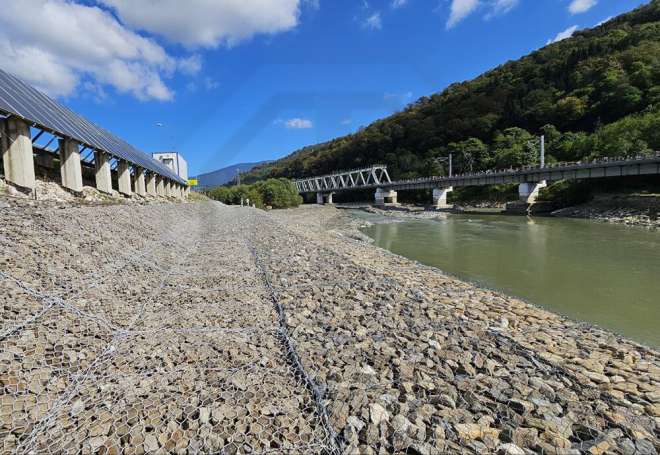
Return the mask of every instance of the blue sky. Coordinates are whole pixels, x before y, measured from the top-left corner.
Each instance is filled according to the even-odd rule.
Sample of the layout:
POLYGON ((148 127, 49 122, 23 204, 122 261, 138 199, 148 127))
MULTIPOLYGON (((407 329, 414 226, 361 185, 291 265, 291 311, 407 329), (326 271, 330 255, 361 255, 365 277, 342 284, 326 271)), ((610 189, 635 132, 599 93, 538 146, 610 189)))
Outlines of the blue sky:
POLYGON ((398 110, 419 97, 437 92, 454 82, 469 79, 508 60, 516 59, 559 37, 568 37, 573 30, 589 27, 647 2, 640 0, 366 0, 188 0, 184 9, 178 0, 79 0, 4 0, 0 18, 0 66, 23 77, 82 114, 147 152, 174 149, 185 155, 192 175, 236 163, 279 158, 301 147, 343 135, 398 110))

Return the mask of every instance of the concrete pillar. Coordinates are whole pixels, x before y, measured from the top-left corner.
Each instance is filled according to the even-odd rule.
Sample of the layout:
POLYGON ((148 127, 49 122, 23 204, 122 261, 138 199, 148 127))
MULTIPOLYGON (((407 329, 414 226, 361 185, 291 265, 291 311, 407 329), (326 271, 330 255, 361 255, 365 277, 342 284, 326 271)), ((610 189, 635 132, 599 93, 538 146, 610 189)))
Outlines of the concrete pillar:
POLYGON ((132 194, 131 185, 131 181, 130 166, 128 162, 120 160, 117 168, 118 172, 118 177, 119 191, 120 193, 130 197, 132 194))
POLYGON ((4 171, 5 177, 7 181, 20 187, 32 190, 36 187, 35 173, 33 152, 30 129, 29 125, 23 121, 13 117, 11 117, 2 122, 0 132, 3 138, 0 138, 0 148, 2 152, 4 171))
POLYGON ((453 187, 446 188, 433 188, 433 207, 439 209, 450 208, 451 206, 447 204, 447 197, 448 193, 453 191, 453 187))
POLYGON ((333 204, 333 193, 328 193, 326 196, 326 204, 333 204))
POLYGON ((187 198, 190 194, 190 190, 191 192, 190 186, 187 186, 185 189, 185 195, 187 198))
POLYGON ((136 167, 135 186, 135 191, 138 195, 142 196, 146 196, 147 192, 146 191, 146 183, 145 178, 144 169, 140 168, 141 167, 136 167))
POLYGON ((378 187, 375 196, 375 204, 377 205, 384 206, 388 202, 392 204, 397 204, 397 192, 393 190, 384 190, 378 187), (389 201, 385 200, 389 199, 389 201))
POLYGON ((158 196, 164 197, 166 195, 165 192, 165 183, 163 177, 157 174, 156 179, 156 184, 157 192, 158 196))
POLYGON ((110 160, 109 155, 100 151, 95 151, 95 175, 96 189, 107 194, 112 194, 112 182, 110 160))
POLYGON ((519 199, 522 201, 530 204, 535 203, 538 197, 540 189, 547 186, 547 183, 544 179, 543 181, 530 183, 521 183, 519 186, 519 199))
POLYGON ((318 192, 316 195, 317 200, 317 204, 322 205, 324 204, 324 197, 322 193, 318 192))
POLYGON ((155 196, 157 195, 156 184, 156 175, 152 172, 148 172, 146 178, 146 190, 147 194, 151 196, 155 196))
POLYGON ((71 139, 68 138, 64 139, 59 139, 60 167, 61 178, 62 186, 75 192, 82 192, 83 183, 82 180, 82 172, 79 143, 71 139))

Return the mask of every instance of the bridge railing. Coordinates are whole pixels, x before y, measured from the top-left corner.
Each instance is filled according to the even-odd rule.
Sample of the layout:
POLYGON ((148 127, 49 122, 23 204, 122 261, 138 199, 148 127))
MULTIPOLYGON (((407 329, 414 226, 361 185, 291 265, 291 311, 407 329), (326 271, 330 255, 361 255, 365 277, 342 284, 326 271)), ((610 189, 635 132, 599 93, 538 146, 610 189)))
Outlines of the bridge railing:
MULTIPOLYGON (((651 160, 653 161, 660 160, 660 151, 656 151, 651 154, 630 156, 605 157, 600 159, 567 162, 547 163, 544 167, 536 166, 524 166, 516 168, 498 169, 491 169, 477 172, 453 174, 451 177, 447 176, 440 176, 422 177, 411 179, 405 179, 394 182, 384 182, 365 185, 358 185, 348 188, 337 188, 340 189, 349 189, 366 188, 378 186, 394 186, 418 183, 441 182, 450 182, 464 179, 486 177, 516 175, 530 172, 539 173, 549 170, 591 168, 600 165, 615 165, 626 164, 651 160)), ((336 178, 340 175, 345 175, 351 173, 369 171, 373 169, 386 168, 386 165, 375 165, 370 167, 344 171, 333 174, 296 180, 295 183, 299 190, 312 191, 304 188, 301 185, 307 182, 317 181, 329 178, 336 178)))

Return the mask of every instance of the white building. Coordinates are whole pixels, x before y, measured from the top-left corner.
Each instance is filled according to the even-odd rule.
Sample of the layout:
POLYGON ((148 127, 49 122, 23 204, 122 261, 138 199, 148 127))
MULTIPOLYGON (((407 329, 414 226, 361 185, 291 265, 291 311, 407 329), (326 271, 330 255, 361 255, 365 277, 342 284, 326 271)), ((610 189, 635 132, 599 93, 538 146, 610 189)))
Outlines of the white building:
POLYGON ((188 174, 187 163, 182 156, 182 155, 177 152, 164 152, 160 153, 152 153, 153 158, 160 161, 167 166, 178 175, 178 176, 187 181, 188 179, 188 174))

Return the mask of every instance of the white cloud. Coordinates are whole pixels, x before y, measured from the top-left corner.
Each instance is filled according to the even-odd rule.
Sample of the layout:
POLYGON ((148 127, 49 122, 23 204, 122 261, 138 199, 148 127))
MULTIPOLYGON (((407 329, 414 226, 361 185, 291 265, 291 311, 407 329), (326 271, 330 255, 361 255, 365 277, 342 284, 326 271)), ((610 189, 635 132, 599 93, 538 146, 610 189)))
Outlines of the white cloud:
POLYGON ((170 100, 174 95, 162 80, 177 69, 177 61, 155 42, 127 29, 110 14, 100 8, 82 5, 63 0, 3 0, 0 10, 0 67, 15 74, 54 96, 68 96, 73 94, 78 87, 96 87, 96 92, 104 85, 110 85, 120 92, 129 93, 140 99, 170 100), (85 84, 91 80, 92 84, 85 84))
POLYGON ((340 122, 341 125, 350 125, 352 123, 352 119, 350 118, 344 118, 346 119, 342 119, 340 122))
POLYGON ((491 2, 490 11, 486 14, 485 18, 490 19, 497 16, 502 15, 507 13, 517 6, 520 0, 495 0, 491 2))
POLYGON ((579 27, 576 25, 574 25, 561 32, 560 32, 552 39, 548 40, 547 44, 555 43, 571 37, 578 29, 579 27))
POLYGON ((391 4, 392 8, 396 9, 400 8, 404 6, 408 3, 408 0, 392 0, 391 4))
MULTIPOLYGON (((165 37, 172 42, 179 43, 189 47, 201 47, 214 48, 223 44, 231 46, 259 34, 274 34, 293 29, 299 22, 301 0, 186 0, 185 5, 179 0, 140 1, 130 0, 97 0, 113 9, 124 23, 132 27, 165 37)), ((318 1, 306 1, 312 8, 318 5, 318 1)))
POLYGON ((311 120, 299 118, 294 118, 290 119, 285 122, 285 126, 290 129, 308 129, 313 127, 313 124, 311 120))
POLYGON ((202 67, 202 62, 200 54, 194 54, 186 58, 180 59, 178 62, 178 66, 181 71, 186 74, 190 75, 194 75, 200 72, 202 67))
POLYGON ((596 27, 600 26, 608 22, 614 18, 614 16, 610 16, 597 23, 595 26, 596 27))
POLYGON ((364 22, 363 21, 363 26, 370 29, 377 30, 382 29, 382 20, 380 12, 374 12, 373 14, 366 18, 364 22))
POLYGON ((589 10, 597 4, 597 0, 572 0, 568 8, 571 14, 576 14, 583 13, 589 10))
POLYGON ((320 8, 320 0, 303 0, 303 3, 311 9, 314 10, 319 10, 320 8))
POLYGON ((472 13, 476 10, 480 3, 480 0, 452 0, 450 11, 450 16, 447 22, 446 26, 447 30, 453 27, 472 13))

